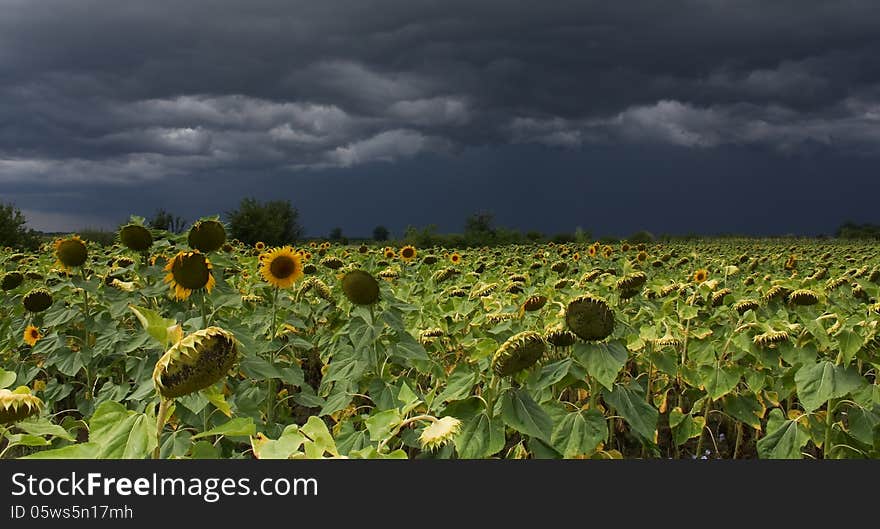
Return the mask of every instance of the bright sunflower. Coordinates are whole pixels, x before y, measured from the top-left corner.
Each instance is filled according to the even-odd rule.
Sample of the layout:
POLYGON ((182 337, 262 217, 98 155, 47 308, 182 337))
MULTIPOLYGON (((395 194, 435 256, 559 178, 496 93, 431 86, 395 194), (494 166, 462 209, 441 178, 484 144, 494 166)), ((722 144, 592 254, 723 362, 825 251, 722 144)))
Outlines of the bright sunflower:
POLYGON ((574 261, 578 261, 580 258, 580 254, 579 252, 575 252, 572 256, 572 258, 574 261))
POLYGON ((32 325, 28 325, 24 332, 23 338, 25 343, 33 347, 42 337, 42 335, 37 327, 32 325))
POLYGON ((384 252, 384 255, 386 259, 393 259, 395 256, 395 252, 394 250, 390 248, 386 248, 384 252))
POLYGON ((590 246, 588 251, 588 255, 591 257, 595 257, 598 251, 598 248, 595 246, 590 246))
POLYGON ((331 243, 326 241, 321 243, 320 248, 325 250, 330 248, 331 247, 331 243))
POLYGON ((698 269, 693 276, 693 280, 698 283, 704 283, 708 278, 708 270, 704 269, 698 269))
POLYGON ((405 262, 409 262, 415 259, 417 253, 415 248, 411 245, 407 245, 400 249, 400 258, 405 262))
POLYGON ((302 278, 304 274, 302 260, 302 256, 296 252, 289 246, 273 249, 261 256, 261 263, 260 272, 264 280, 273 286, 279 288, 289 288, 298 280, 302 278))
POLYGON ((638 262, 644 262, 648 259, 648 254, 644 251, 640 251, 637 255, 636 258, 638 262))
POLYGON ((173 259, 169 260, 164 269, 168 273, 164 281, 169 284, 176 300, 186 300, 194 291, 204 289, 210 293, 216 283, 212 271, 212 266, 206 255, 196 250, 185 252, 181 250, 173 259))
POLYGON ((449 257, 450 261, 454 264, 458 264, 461 262, 462 258, 460 254, 456 252, 452 253, 449 257))
POLYGON ((261 241, 257 241, 254 246, 257 251, 263 251, 265 248, 265 243, 261 241))

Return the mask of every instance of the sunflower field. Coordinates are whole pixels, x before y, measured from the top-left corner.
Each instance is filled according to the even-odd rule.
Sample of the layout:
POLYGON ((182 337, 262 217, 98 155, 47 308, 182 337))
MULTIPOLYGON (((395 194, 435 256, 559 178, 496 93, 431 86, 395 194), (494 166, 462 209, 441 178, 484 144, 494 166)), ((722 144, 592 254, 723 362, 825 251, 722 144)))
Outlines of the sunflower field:
POLYGON ((485 248, 427 248, 309 243, 286 247, 246 246, 228 238, 218 218, 203 218, 181 236, 153 230, 134 217, 108 248, 88 243, 73 234, 45 243, 37 253, 0 252, 0 458, 542 458, 807 459, 880 458, 880 261, 875 244, 798 239, 720 240, 642 244, 540 244, 485 248))

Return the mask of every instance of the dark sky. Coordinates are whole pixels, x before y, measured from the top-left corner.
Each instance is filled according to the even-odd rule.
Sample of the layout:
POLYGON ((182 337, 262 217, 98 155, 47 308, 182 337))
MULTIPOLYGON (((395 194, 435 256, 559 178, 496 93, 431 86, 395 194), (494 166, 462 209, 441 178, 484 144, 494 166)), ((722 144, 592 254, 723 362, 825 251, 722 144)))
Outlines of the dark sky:
POLYGON ((134 214, 149 216, 161 206, 190 220, 231 210, 243 196, 289 199, 299 209, 307 234, 319 237, 338 225, 350 236, 367 235, 380 223, 398 234, 408 225, 436 224, 441 231, 461 231, 465 216, 478 210, 493 211, 498 225, 553 233, 582 227, 596 235, 626 235, 642 228, 658 233, 830 234, 843 220, 880 223, 880 3, 875 0, 676 0, 612 1, 412 0, 236 1, 0 0, 0 201, 16 203, 37 229, 65 231, 89 227, 112 227, 134 214))

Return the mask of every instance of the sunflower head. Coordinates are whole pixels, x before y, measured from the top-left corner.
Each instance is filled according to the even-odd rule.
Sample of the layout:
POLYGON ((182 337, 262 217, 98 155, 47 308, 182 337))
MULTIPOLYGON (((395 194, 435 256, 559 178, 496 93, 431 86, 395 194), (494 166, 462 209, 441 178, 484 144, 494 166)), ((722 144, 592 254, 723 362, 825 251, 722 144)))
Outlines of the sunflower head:
POLYGON ((33 313, 38 313, 46 310, 53 304, 53 299, 49 291, 43 288, 35 288, 25 295, 22 300, 23 305, 26 310, 33 313))
POLYGON ((462 257, 459 253, 455 252, 449 255, 450 262, 454 264, 458 264, 462 261, 462 257))
POLYGON ((394 250, 390 248, 386 248, 383 253, 384 257, 387 259, 391 259, 395 258, 395 254, 394 250))
POLYGON ((555 347, 567 347, 572 345, 576 342, 577 338, 575 334, 567 330, 560 324, 557 323, 548 325, 545 331, 545 340, 555 347))
POLYGON ((442 446, 452 440, 460 431, 462 422, 458 419, 450 416, 446 416, 432 423, 424 429, 419 438, 422 448, 432 450, 442 446))
POLYGON ((153 244, 153 237, 149 229, 140 224, 132 223, 119 228, 119 240, 125 247, 138 252, 143 252, 148 250, 153 244))
POLYGON ((570 302, 567 307, 565 313, 566 324, 572 332, 585 341, 592 341, 601 340, 609 336, 613 332, 615 321, 613 312, 605 300, 589 295, 583 295, 570 302))
POLYGON ((508 376, 513 375, 532 366, 540 360, 546 349, 546 343, 541 335, 532 331, 525 331, 512 336, 500 346, 492 358, 491 365, 494 372, 500 376, 508 376))
POLYGON ((169 260, 164 268, 167 273, 164 282, 169 283, 176 299, 185 300, 196 290, 205 289, 209 294, 215 285, 211 264, 206 255, 197 251, 179 252, 173 259, 169 260))
POLYGON ((647 260, 648 256, 647 252, 643 250, 641 252, 640 250, 636 256, 636 260, 639 262, 644 262, 647 260))
POLYGON ((20 386, 14 392, 7 389, 0 389, 0 424, 9 424, 14 423, 33 415, 39 414, 43 406, 42 400, 35 396, 30 394, 30 390, 25 386, 20 386))
POLYGON ((262 252, 265 248, 266 247, 265 243, 261 241, 257 241, 254 246, 254 248, 258 251, 262 252))
POLYGON ((406 245, 400 249, 399 255, 401 259, 405 262, 409 262, 416 258, 417 252, 415 248, 410 245, 406 245))
POLYGON ((42 334, 40 332, 38 328, 32 325, 28 325, 24 332, 23 338, 24 342, 32 347, 42 338, 42 334))
POLYGON ((218 327, 213 326, 195 332, 185 337, 172 346, 158 361, 153 372, 153 381, 156 388, 164 398, 174 398, 189 394, 208 387, 222 379, 233 366, 238 356, 237 345, 233 334, 218 327))
POLYGON ((321 260, 320 264, 324 266, 333 270, 337 270, 344 265, 343 261, 337 257, 333 256, 328 256, 321 260))
POLYGON ((790 302, 796 305, 806 306, 807 305, 813 305, 819 302, 819 297, 813 291, 806 289, 798 289, 800 290, 795 290, 789 294, 788 298, 790 302))
POLYGON ((74 268, 82 266, 86 262, 88 255, 88 251, 85 243, 77 236, 75 235, 66 239, 57 239, 54 244, 55 255, 59 263, 66 268, 74 268))
POLYGON ((369 305, 375 303, 379 298, 379 286, 377 280, 370 274, 364 271, 355 269, 346 273, 342 279, 342 287, 346 296, 353 304, 360 305, 369 305))
POLYGON ((694 272, 693 277, 694 282, 701 283, 705 282, 708 278, 708 270, 704 269, 699 269, 694 272))
POLYGON ((5 291, 8 291, 16 288, 22 284, 24 280, 24 275, 20 272, 16 271, 12 271, 4 274, 0 280, 0 288, 5 291))
POLYGON ((280 248, 277 248, 260 255, 260 273, 264 280, 273 286, 279 288, 289 288, 305 274, 301 255, 288 246, 280 248))
POLYGON ((547 301, 547 297, 542 295, 534 295, 526 299, 522 306, 522 310, 531 312, 539 310, 544 307, 547 301))
POLYGON ((216 220, 210 219, 197 221, 191 228, 188 234, 188 243, 190 247, 204 253, 207 253, 219 250, 226 241, 226 232, 222 223, 216 220))

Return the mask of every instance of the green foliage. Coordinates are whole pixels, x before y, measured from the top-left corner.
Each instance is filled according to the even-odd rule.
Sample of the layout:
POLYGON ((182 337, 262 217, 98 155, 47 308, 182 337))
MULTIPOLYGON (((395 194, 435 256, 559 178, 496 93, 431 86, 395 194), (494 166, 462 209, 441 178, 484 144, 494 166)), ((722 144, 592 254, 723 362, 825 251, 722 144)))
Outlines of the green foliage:
POLYGON ((186 228, 187 222, 182 217, 174 215, 163 208, 161 208, 155 212, 153 216, 148 222, 148 226, 154 229, 168 232, 176 234, 182 233, 186 228))
POLYGON ((26 219, 20 210, 10 203, 8 204, 4 203, 0 205, 0 246, 4 246, 24 250, 34 250, 38 248, 41 241, 38 233, 35 231, 26 227, 26 219))
POLYGON ((293 243, 302 236, 302 229, 299 224, 298 215, 298 210, 291 205, 290 201, 277 200, 261 203, 252 198, 244 198, 237 209, 226 213, 231 237, 249 245, 261 241, 270 246, 280 246, 293 243))

